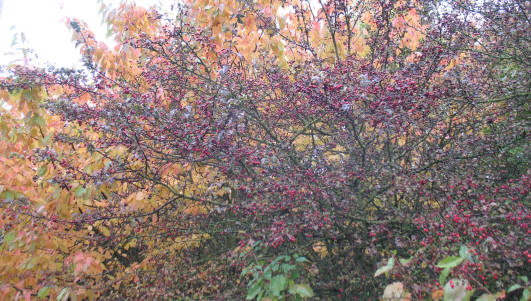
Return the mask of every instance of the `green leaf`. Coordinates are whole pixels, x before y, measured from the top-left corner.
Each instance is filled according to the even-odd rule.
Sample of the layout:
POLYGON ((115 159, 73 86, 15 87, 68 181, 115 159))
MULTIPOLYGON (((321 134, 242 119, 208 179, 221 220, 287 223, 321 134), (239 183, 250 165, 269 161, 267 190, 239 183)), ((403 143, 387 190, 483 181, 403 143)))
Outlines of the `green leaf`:
POLYGON ((11 243, 16 237, 16 235, 14 231, 11 231, 7 233, 4 237, 4 241, 7 243, 11 243))
POLYGON ((296 262, 301 263, 299 262, 304 262, 308 261, 308 259, 302 256, 296 258, 296 262))
POLYGON ((518 284, 514 284, 516 285, 512 285, 507 291, 509 293, 511 292, 519 289, 523 287, 522 286, 518 284))
POLYGON ((272 278, 272 271, 270 269, 266 269, 264 272, 263 277, 268 280, 271 280, 272 278))
POLYGON ((276 275, 276 276, 272 278, 270 285, 270 289, 274 296, 280 296, 280 292, 286 289, 287 285, 287 280, 285 276, 283 275, 276 275))
POLYGON ((12 41, 10 47, 12 47, 18 44, 18 33, 15 33, 13 36, 12 41))
POLYGON ((281 269, 283 273, 287 273, 294 269, 295 267, 295 265, 287 264, 285 263, 281 265, 281 269))
POLYGON ((12 191, 5 191, 1 194, 3 194, 4 199, 10 201, 14 200, 14 195, 12 191))
POLYGON ((264 293, 264 292, 262 289, 256 298, 258 300, 256 301, 261 301, 263 297, 264 293))
POLYGON ((294 280, 290 280, 292 279, 288 280, 288 289, 289 293, 293 293, 293 288, 295 284, 294 280))
POLYGON ((252 280, 253 282, 258 280, 259 278, 260 280, 260 271, 255 271, 254 275, 253 276, 253 280, 252 280))
POLYGON ((30 89, 27 89, 23 91, 22 96, 26 102, 28 102, 32 100, 32 93, 30 89))
POLYGON ((246 298, 248 300, 253 300, 262 290, 262 281, 259 281, 249 288, 246 298))
POLYGON ((43 177, 46 173, 47 171, 47 167, 48 166, 44 165, 39 168, 37 173, 38 177, 43 177))
POLYGON ((530 288, 527 288, 523 290, 522 296, 520 300, 521 301, 528 301, 530 299, 531 295, 529 289, 530 288))
POLYGON ((496 301, 497 299, 496 295, 490 294, 484 294, 480 296, 476 301, 496 301))
POLYGON ((295 285, 294 285, 292 290, 293 294, 298 295, 302 297, 313 297, 314 295, 313 291, 309 285, 305 284, 297 284, 295 285))
POLYGON ((399 261, 401 265, 406 266, 410 263, 413 258, 414 257, 412 257, 408 259, 400 258, 399 261))
POLYGON ((471 249, 464 245, 463 244, 460 248, 459 253, 460 257, 465 259, 471 262, 474 262, 475 260, 473 256, 470 251, 471 249))
POLYGON ((439 280, 440 285, 444 285, 447 277, 448 277, 449 273, 451 269, 452 268, 446 268, 442 270, 440 275, 439 280))
POLYGON ((242 271, 240 275, 242 277, 248 274, 250 269, 250 267, 245 267, 242 271))
POLYGON ((298 271, 296 270, 295 270, 291 273, 291 277, 290 278, 294 280, 296 280, 300 276, 298 271))
POLYGON ((280 255, 282 256, 278 256, 274 261, 273 259, 273 262, 277 262, 283 260, 289 261, 290 259, 290 257, 286 255, 280 255))
POLYGON ((38 292, 37 296, 40 298, 44 298, 48 296, 50 289, 50 287, 46 287, 48 286, 41 288, 38 292))
POLYGON ((85 188, 81 186, 77 186, 74 190, 74 191, 76 197, 81 198, 86 192, 86 188, 85 188))
POLYGON ((460 257, 462 258, 471 260, 471 255, 470 255, 468 247, 464 245, 463 244, 460 248, 459 253, 460 257))
POLYGON ((455 256, 449 256, 439 262, 437 265, 440 268, 453 268, 457 266, 463 262, 464 258, 455 256))
POLYGON ((394 264, 394 259, 392 256, 388 261, 386 265, 381 267, 375 272, 374 277, 376 277, 391 270, 393 268, 394 264))
POLYGON ((279 266, 278 264, 273 264, 269 266, 271 267, 271 269, 276 272, 277 270, 278 272, 279 266))
POLYGON ((41 127, 45 127, 46 125, 46 120, 41 116, 37 114, 34 114, 31 120, 32 124, 34 124, 41 127))

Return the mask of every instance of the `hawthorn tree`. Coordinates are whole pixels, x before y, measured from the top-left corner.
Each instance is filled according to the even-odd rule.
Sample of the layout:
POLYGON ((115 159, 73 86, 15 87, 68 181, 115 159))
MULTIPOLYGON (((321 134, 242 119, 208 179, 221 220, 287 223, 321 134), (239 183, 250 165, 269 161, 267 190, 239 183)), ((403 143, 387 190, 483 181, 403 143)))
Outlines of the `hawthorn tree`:
POLYGON ((283 1, 203 1, 181 4, 165 14, 128 4, 102 9, 118 44, 113 50, 98 41, 79 19, 67 22, 83 55, 84 70, 8 68, 9 76, 2 79, 1 150, 2 248, 0 291, 4 298, 38 297, 119 299, 294 299, 298 298, 375 300, 381 298, 420 299, 467 295, 488 299, 529 295, 529 199, 529 62, 528 3, 524 1, 283 1))

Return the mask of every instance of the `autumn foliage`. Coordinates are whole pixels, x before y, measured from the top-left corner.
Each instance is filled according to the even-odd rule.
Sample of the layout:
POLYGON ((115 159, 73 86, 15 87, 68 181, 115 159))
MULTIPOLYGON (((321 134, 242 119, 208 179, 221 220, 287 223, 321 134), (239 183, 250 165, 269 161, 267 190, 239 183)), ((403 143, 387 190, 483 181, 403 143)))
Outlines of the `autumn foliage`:
POLYGON ((199 0, 182 3, 164 12, 128 4, 102 9, 117 46, 111 47, 99 42, 80 19, 67 21, 86 66, 81 70, 5 66, 0 85, 0 299, 221 300, 425 300, 527 300, 530 294, 531 174, 529 166, 530 89, 529 1, 346 0, 276 1, 199 0))

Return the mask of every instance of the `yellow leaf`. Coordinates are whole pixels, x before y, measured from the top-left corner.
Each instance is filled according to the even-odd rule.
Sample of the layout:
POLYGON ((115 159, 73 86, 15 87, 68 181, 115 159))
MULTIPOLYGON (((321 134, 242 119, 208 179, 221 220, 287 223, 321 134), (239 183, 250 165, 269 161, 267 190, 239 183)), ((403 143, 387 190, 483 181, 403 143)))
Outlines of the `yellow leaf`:
POLYGON ((103 235, 107 237, 110 236, 110 231, 107 227, 103 226, 102 226, 100 230, 103 234, 103 235))

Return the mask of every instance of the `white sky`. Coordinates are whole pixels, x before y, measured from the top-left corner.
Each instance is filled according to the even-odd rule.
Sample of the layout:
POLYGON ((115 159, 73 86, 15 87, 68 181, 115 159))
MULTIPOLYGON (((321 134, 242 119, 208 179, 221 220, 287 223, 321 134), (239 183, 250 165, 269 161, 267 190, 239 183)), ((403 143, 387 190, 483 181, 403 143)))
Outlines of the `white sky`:
MULTIPOLYGON (((108 43, 111 39, 105 39, 106 31, 106 26, 102 24, 99 12, 101 5, 99 0, 0 0, 0 65, 7 65, 23 57, 21 47, 32 49, 35 55, 30 56, 32 64, 43 65, 47 63, 55 66, 66 67, 81 67, 79 61, 80 57, 79 52, 71 41, 71 34, 65 24, 65 17, 77 18, 85 21, 98 40, 102 40, 108 43), (25 33, 26 42, 22 45, 20 39, 18 45, 11 46, 15 33, 25 33)), ((159 1, 137 0, 135 2, 145 7, 159 1)), ((106 0, 104 2, 116 6, 121 0, 106 0)))

